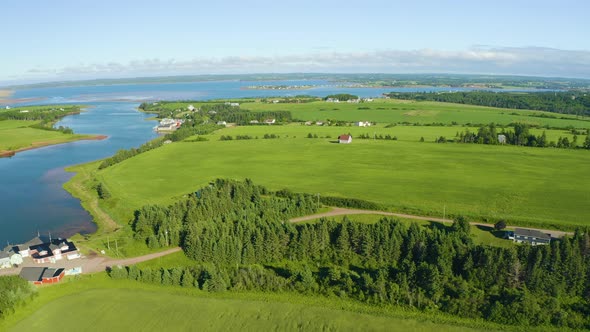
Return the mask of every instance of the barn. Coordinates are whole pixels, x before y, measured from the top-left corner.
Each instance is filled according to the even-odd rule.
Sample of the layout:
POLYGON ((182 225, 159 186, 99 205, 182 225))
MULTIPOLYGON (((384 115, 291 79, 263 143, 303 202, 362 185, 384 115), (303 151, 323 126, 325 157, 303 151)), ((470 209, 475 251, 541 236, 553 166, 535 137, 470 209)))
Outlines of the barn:
POLYGON ((50 284, 57 283, 61 281, 65 275, 65 270, 62 268, 33 267, 23 267, 20 273, 20 277, 37 285, 46 284, 50 284))

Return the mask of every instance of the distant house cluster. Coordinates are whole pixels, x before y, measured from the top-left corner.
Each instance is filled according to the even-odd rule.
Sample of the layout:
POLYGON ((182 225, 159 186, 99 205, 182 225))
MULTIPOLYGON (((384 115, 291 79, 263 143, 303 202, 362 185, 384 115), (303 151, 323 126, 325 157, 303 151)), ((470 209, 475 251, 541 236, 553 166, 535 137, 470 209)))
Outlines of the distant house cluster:
POLYGON ((355 122, 354 125, 360 127, 370 127, 371 125, 371 123, 367 121, 358 121, 360 122, 355 122))
POLYGON ((178 129, 184 122, 184 120, 180 119, 174 119, 164 118, 159 122, 158 126, 154 127, 154 130, 159 131, 172 131, 178 129))
POLYGON ((225 105, 228 105, 234 107, 239 107, 239 103, 233 102, 225 102, 225 105))
POLYGON ((10 246, 0 252, 0 268, 8 268, 22 264, 25 258, 29 258, 34 262, 39 264, 48 263, 54 263, 63 259, 73 260, 82 257, 74 243, 65 239, 51 239, 47 242, 43 241, 38 237, 26 243, 21 245, 10 246))

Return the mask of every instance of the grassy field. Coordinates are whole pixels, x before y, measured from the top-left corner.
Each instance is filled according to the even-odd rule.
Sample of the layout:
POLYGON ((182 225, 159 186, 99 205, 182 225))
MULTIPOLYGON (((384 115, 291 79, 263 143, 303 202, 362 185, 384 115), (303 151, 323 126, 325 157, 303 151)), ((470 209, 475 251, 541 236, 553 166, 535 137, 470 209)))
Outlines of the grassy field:
POLYGON ((107 204, 115 219, 125 222, 131 218, 133 210, 147 204, 166 204, 218 177, 249 178, 272 189, 289 188, 294 191, 360 198, 383 204, 394 210, 441 216, 445 205, 448 215, 464 214, 481 220, 505 218, 510 223, 569 225, 587 224, 590 207, 587 203, 590 199, 586 171, 590 165, 590 152, 581 150, 573 150, 463 144, 440 144, 412 141, 394 141, 355 139, 351 145, 332 144, 333 139, 309 139, 303 134, 316 129, 319 137, 328 129, 331 134, 342 133, 342 128, 291 126, 276 126, 271 129, 267 127, 242 127, 225 129, 211 136, 208 142, 178 142, 140 155, 96 173, 115 197, 107 204), (279 139, 218 141, 218 135, 274 132, 284 131, 279 139))
MULTIPOLYGON (((305 121, 315 121, 338 120, 351 122, 358 121, 373 121, 381 124, 396 123, 418 123, 422 124, 441 123, 450 124, 454 122, 458 124, 487 124, 492 122, 505 125, 515 122, 527 123, 533 125, 563 128, 570 126, 577 128, 590 128, 590 121, 588 117, 581 118, 571 115, 529 110, 521 110, 448 103, 432 102, 424 102, 390 99, 376 99, 372 102, 360 103, 330 103, 323 101, 318 101, 303 103, 272 103, 251 99, 249 100, 240 100, 240 108, 252 111, 291 111, 294 119, 305 121)), ((198 108, 205 103, 196 102, 177 102, 162 105, 166 108, 172 110, 186 110, 188 104, 198 108)))
POLYGON ((60 326, 67 330, 95 331, 114 330, 152 331, 251 330, 313 330, 336 331, 346 330, 421 331, 476 331, 484 329, 461 326, 484 326, 486 331, 496 325, 441 316, 431 316, 417 312, 405 312, 401 309, 372 307, 343 300, 318 297, 307 297, 296 294, 227 293, 215 294, 192 289, 159 286, 124 280, 112 280, 103 273, 79 278, 70 278, 58 285, 40 288, 38 297, 0 322, 0 330, 15 331, 27 331, 52 326, 60 326))
POLYGON ((32 148, 74 141, 93 137, 90 135, 67 134, 57 131, 52 131, 33 128, 30 128, 30 126, 38 123, 40 121, 13 120, 0 121, 0 152, 5 151, 14 151, 26 148, 32 148))

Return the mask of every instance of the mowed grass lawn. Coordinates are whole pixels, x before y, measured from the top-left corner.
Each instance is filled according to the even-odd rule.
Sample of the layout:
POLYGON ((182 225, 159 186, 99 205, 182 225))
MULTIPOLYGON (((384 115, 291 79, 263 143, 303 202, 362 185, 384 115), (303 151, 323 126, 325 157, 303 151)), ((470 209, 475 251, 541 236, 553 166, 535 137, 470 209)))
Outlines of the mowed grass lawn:
POLYGON ((84 137, 88 137, 89 135, 66 134, 56 131, 51 131, 32 128, 28 127, 35 124, 39 121, 11 120, 0 121, 0 151, 11 150, 16 150, 29 147, 55 144, 73 141, 84 137))
POLYGON ((590 167, 590 155, 589 151, 466 144, 440 144, 425 142, 366 140, 356 139, 349 145, 331 143, 334 139, 307 139, 301 135, 269 139, 221 141, 216 139, 221 133, 230 134, 232 130, 224 130, 210 137, 211 141, 173 143, 137 156, 98 172, 98 177, 113 194, 109 211, 123 223, 131 218, 135 209, 147 204, 166 204, 205 185, 215 178, 249 179, 273 189, 288 188, 292 191, 358 198, 380 203, 396 211, 411 212, 442 217, 444 206, 448 216, 462 214, 470 216, 477 220, 506 218, 508 223, 588 225, 590 213, 590 192, 587 171, 590 167))
POLYGON ((403 313, 384 314, 380 313, 370 314, 338 309, 349 306, 371 311, 370 307, 334 300, 307 298, 294 294, 255 294, 239 293, 215 295, 176 287, 164 287, 123 280, 111 280, 103 274, 77 280, 66 280, 64 284, 42 288, 39 296, 30 304, 22 308, 7 322, 0 321, 0 329, 11 331, 31 331, 44 329, 48 326, 58 326, 66 330, 91 331, 288 331, 296 330, 325 331, 478 331, 476 329, 425 320, 422 314, 410 313, 406 319, 403 313))
POLYGON ((572 126, 578 128, 590 128, 590 121, 580 121, 574 116, 538 111, 506 109, 461 104, 434 102, 424 102, 389 99, 376 99, 372 102, 360 103, 359 104, 342 102, 338 103, 330 103, 323 101, 295 104, 288 104, 261 102, 249 102, 240 104, 241 108, 253 111, 275 111, 282 110, 291 111, 294 119, 305 120, 324 121, 328 119, 347 121, 373 121, 379 123, 394 123, 403 122, 428 124, 433 123, 442 123, 449 124, 454 121, 460 124, 470 123, 475 124, 484 124, 493 123, 507 124, 515 122, 527 123, 533 125, 548 125, 552 127, 561 127, 572 126), (547 117, 537 117, 542 115, 547 117))

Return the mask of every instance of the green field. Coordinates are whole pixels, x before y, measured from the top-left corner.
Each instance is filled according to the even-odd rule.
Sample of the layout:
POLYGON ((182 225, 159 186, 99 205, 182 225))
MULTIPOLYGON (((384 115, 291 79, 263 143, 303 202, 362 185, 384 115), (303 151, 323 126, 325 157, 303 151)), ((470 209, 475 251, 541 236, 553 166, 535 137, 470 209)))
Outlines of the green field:
MULTIPOLYGON (((487 124, 492 122, 505 125, 515 122, 525 123, 533 125, 563 128, 570 126, 577 128, 590 128, 590 119, 586 118, 582 119, 572 115, 554 113, 539 111, 498 108, 459 104, 434 102, 424 102, 390 99, 376 99, 372 102, 358 103, 331 103, 323 101, 318 101, 303 103, 272 103, 252 100, 248 101, 241 100, 240 108, 252 111, 291 111, 294 119, 305 121, 315 121, 338 120, 351 122, 358 121, 373 121, 381 124, 396 123, 417 123, 422 124, 441 123, 450 124, 454 121, 458 124, 487 124)), ((190 104, 199 107, 203 103, 178 102, 165 105, 172 110, 185 109, 190 104)))
POLYGON ((91 137, 91 135, 67 134, 58 131, 42 130, 43 129, 30 128, 30 126, 39 123, 39 121, 13 120, 0 121, 0 152, 5 151, 14 151, 25 148, 31 148, 68 142, 91 137))
MULTIPOLYGON (((97 331, 191 331, 214 330, 266 331, 271 330, 312 330, 335 331, 349 330, 368 331, 374 330, 393 331, 476 331, 481 329, 464 327, 456 324, 482 324, 455 319, 453 323, 431 322, 427 314, 382 308, 377 308, 336 299, 314 298, 293 294, 230 293, 220 294, 205 293, 196 289, 185 289, 177 287, 165 287, 124 280, 113 280, 102 274, 67 279, 59 285, 39 288, 39 296, 5 320, 0 320, 0 330, 17 331, 27 331, 40 329, 50 326, 59 326, 66 330, 97 331)), ((443 316, 432 318, 438 321, 451 319, 443 316)), ((493 325, 487 323, 487 330, 493 325)))
MULTIPOLYGON (((408 141, 393 141, 355 139, 351 145, 332 144, 333 138, 304 139, 305 134, 316 129, 319 137, 329 130, 332 135, 349 131, 336 127, 276 126, 272 128, 257 126, 224 129, 211 136, 208 142, 178 142, 140 155, 98 172, 98 178, 105 183, 114 196, 110 204, 110 212, 121 222, 129 221, 134 210, 146 204, 167 204, 218 177, 249 178, 272 189, 289 188, 293 191, 359 198, 383 204, 394 210, 441 216, 445 205, 448 215, 464 214, 480 220, 506 218, 508 222, 533 224, 576 225, 586 224, 590 209, 587 203, 590 199, 586 171, 590 165, 590 152, 582 150, 574 150, 467 144, 439 144, 414 140, 421 132, 408 141), (222 134, 249 133, 253 136, 265 132, 283 132, 280 139, 264 139, 220 141, 216 138, 222 134)), ((423 127, 410 127, 421 131, 423 127)), ((394 133, 399 127, 390 128, 394 133)))

